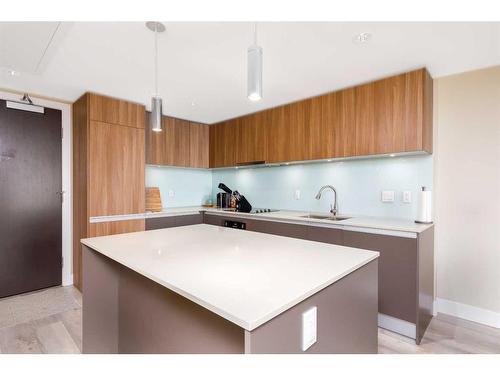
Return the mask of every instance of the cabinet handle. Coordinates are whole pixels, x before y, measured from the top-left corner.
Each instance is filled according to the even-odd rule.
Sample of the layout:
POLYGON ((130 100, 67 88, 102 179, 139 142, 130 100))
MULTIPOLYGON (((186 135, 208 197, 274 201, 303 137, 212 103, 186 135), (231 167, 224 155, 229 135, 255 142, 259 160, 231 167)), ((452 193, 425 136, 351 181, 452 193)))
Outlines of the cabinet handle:
POLYGON ((264 164, 267 162, 264 160, 260 160, 258 161, 240 162, 235 163, 239 166, 241 166, 256 165, 264 164))

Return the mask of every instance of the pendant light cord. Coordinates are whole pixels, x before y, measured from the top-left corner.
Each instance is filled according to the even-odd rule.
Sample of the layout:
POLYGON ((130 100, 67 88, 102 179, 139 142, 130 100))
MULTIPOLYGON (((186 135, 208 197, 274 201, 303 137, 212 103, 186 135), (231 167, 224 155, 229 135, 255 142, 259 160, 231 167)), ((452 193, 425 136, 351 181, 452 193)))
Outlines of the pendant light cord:
POLYGON ((254 25, 254 45, 257 45, 257 22, 255 22, 254 25))
POLYGON ((155 96, 158 97, 158 35, 157 28, 158 30, 158 25, 156 22, 155 27, 155 72, 155 96))

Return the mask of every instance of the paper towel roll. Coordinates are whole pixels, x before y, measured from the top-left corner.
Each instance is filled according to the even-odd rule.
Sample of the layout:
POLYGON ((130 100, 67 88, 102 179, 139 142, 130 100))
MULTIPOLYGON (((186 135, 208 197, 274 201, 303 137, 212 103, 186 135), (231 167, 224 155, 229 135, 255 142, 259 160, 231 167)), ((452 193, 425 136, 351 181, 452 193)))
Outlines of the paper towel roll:
POLYGON ((432 192, 425 187, 422 187, 422 189, 419 193, 418 201, 417 216, 416 223, 424 223, 428 224, 432 223, 432 192))

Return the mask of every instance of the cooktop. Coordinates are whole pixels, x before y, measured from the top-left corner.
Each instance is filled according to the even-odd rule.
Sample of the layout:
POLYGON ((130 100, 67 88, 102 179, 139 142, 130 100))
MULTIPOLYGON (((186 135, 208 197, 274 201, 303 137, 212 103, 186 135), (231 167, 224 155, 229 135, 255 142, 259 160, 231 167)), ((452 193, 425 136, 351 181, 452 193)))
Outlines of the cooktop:
POLYGON ((256 214, 265 213, 275 212, 280 211, 276 209, 260 208, 254 208, 250 213, 256 214))

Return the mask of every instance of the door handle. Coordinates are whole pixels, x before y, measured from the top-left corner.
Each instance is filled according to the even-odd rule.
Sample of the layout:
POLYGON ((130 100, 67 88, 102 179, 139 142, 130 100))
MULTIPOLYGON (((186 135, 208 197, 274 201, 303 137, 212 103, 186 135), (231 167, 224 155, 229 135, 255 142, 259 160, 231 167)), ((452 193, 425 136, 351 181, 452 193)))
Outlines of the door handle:
POLYGON ((59 195, 60 195, 61 203, 62 204, 64 200, 64 197, 65 191, 63 190, 59 191, 57 191, 56 194, 59 195))

